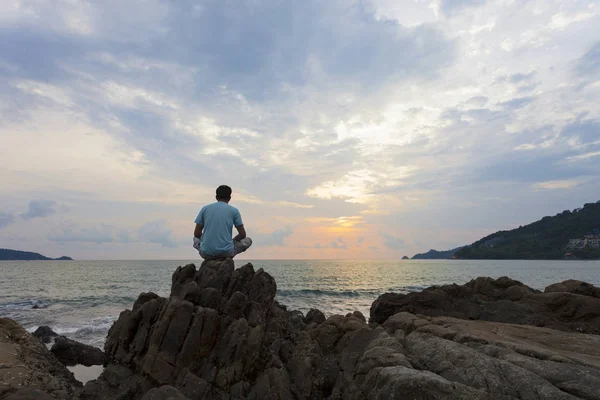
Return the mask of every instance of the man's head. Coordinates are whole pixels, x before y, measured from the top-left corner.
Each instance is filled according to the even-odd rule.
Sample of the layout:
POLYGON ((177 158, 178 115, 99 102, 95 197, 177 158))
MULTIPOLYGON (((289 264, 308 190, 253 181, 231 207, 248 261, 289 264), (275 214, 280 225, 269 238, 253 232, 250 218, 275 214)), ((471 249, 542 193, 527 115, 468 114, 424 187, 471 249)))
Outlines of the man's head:
POLYGON ((216 190, 216 197, 217 201, 229 202, 231 198, 232 190, 229 186, 225 185, 220 185, 216 190))

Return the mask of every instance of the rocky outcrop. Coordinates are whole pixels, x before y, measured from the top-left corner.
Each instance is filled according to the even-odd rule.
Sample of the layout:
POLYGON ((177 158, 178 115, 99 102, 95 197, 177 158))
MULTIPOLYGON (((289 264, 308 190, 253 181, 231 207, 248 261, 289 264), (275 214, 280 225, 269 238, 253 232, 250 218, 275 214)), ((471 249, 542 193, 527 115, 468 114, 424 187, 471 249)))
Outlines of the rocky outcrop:
POLYGON ((188 398, 183 395, 180 391, 173 387, 168 385, 166 385, 159 388, 155 388, 148 391, 141 400, 188 400, 188 398))
POLYGON ((480 320, 547 327, 567 331, 600 334, 600 289, 584 282, 576 281, 567 281, 547 287, 545 293, 533 289, 519 282, 506 277, 496 279, 488 278, 477 278, 464 285, 454 285, 434 286, 417 293, 401 294, 387 293, 379 297, 373 304, 370 311, 370 322, 382 323, 396 313, 403 312, 433 316, 446 316, 470 320, 480 320))
POLYGON ((479 321, 467 321, 444 317, 420 317, 407 313, 399 313, 388 319, 383 326, 387 333, 394 334, 400 331, 412 365, 416 368, 430 371, 444 378, 493 394, 493 398, 550 399, 571 399, 575 398, 600 399, 600 336, 558 331, 546 328, 479 321))
POLYGON ((84 365, 84 366, 103 365, 105 361, 105 355, 101 350, 93 346, 87 345, 67 338, 63 336, 60 336, 55 339, 55 344, 51 347, 51 351, 61 363, 67 366, 84 365))
MULTIPOLYGON (((297 311, 289 311, 275 302, 276 284, 269 274, 248 264, 234 271, 233 260, 204 262, 198 270, 191 264, 177 269, 173 275, 170 298, 163 298, 151 293, 142 293, 131 309, 124 311, 109 332, 105 348, 108 363, 100 378, 87 384, 80 394, 81 399, 161 400, 166 399, 387 399, 393 398, 432 399, 600 399, 600 336, 560 331, 545 328, 440 317, 417 316, 409 313, 396 313, 381 324, 368 325, 361 312, 325 317, 319 310, 311 310, 306 317, 297 311)), ((491 281, 479 281, 470 289, 493 294, 498 285, 491 281)), ((528 289, 518 286, 510 292, 530 294, 528 289)))
POLYGON ((600 289, 589 283, 577 280, 567 280, 562 282, 551 285, 545 288, 544 293, 565 292, 600 298, 600 289))
POLYGON ((51 343, 55 338, 59 336, 58 334, 53 331, 50 327, 46 326, 41 326, 36 329, 37 330, 31 334, 36 337, 42 341, 42 343, 47 344, 51 343))
POLYGON ((0 400, 16 400, 35 399, 39 400, 52 399, 73 399, 77 390, 81 385, 74 377, 50 352, 41 341, 31 335, 17 323, 7 318, 0 318, 0 400))

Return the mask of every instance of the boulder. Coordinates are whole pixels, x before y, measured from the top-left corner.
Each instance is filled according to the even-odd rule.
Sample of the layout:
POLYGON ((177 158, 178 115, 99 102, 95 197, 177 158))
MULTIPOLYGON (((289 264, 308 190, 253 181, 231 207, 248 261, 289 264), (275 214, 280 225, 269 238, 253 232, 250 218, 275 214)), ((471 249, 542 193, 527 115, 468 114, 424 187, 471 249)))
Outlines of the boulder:
POLYGON ((0 399, 23 400, 27 399, 38 400, 51 398, 56 399, 73 399, 81 385, 67 369, 56 358, 39 339, 30 334, 16 322, 6 318, 0 318, 0 399))
POLYGON ((55 338, 59 336, 58 334, 53 331, 50 327, 46 326, 41 326, 37 328, 35 332, 33 332, 33 336, 37 337, 39 339, 45 344, 49 344, 55 338))
POLYGON ((159 388, 155 388, 150 390, 143 396, 141 400, 190 400, 183 395, 180 391, 175 388, 171 386, 166 385, 159 388))
POLYGON ((600 298, 600 288, 586 282, 581 281, 577 280, 567 280, 562 282, 551 285, 545 288, 544 293, 561 292, 565 292, 588 296, 600 298))
POLYGON ((319 324, 323 323, 326 319, 325 315, 319 310, 317 309, 310 309, 305 318, 304 317, 304 322, 308 324, 310 323, 314 323, 319 324))
POLYGON ((99 365, 103 365, 105 360, 105 355, 101 350, 93 346, 87 345, 67 338, 63 336, 60 336, 55 339, 55 342, 50 351, 55 355, 58 360, 66 366, 72 366, 80 364, 86 366, 99 365))
POLYGON ((42 391, 36 389, 28 388, 23 388, 14 392, 3 398, 3 400, 54 400, 54 398, 48 394, 42 391))
POLYGON ((420 292, 405 294, 386 293, 378 298, 371 307, 369 321, 382 324, 391 316, 400 312, 406 312, 431 316, 446 316, 470 320, 479 320, 548 327, 561 330, 587 333, 600 334, 600 289, 584 282, 576 281, 568 281, 549 286, 544 293, 533 289, 519 282, 506 277, 496 279, 481 277, 462 285, 433 286, 420 292))

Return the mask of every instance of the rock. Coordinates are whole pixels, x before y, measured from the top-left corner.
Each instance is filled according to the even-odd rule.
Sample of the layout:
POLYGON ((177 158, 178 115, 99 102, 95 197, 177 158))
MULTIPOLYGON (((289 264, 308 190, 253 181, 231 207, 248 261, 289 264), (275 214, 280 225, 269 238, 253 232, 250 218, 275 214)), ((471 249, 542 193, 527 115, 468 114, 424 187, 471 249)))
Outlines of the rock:
MULTIPOLYGON (((198 269, 193 265, 178 268, 173 275, 170 298, 166 299, 150 294, 141 294, 131 311, 123 311, 109 332, 105 347, 107 359, 105 370, 96 381, 89 382, 81 392, 81 400, 136 399, 206 399, 210 400, 241 399, 378 399, 401 398, 428 399, 571 399, 578 398, 600 400, 597 389, 600 385, 600 336, 529 326, 469 319, 505 319, 510 316, 534 318, 529 310, 532 303, 551 309, 554 314, 587 324, 594 319, 594 297, 565 292, 541 293, 508 278, 497 279, 481 278, 464 285, 449 285, 427 289, 425 295, 398 298, 391 295, 379 299, 378 316, 390 313, 384 324, 368 323, 360 312, 325 317, 321 311, 311 309, 305 317, 300 311, 288 310, 275 302, 276 283, 268 273, 249 264, 234 271, 232 259, 206 262, 198 269), (396 307, 429 312, 440 316, 417 315, 407 312, 393 313, 396 307)), ((566 323, 557 316, 554 321, 566 323)))
POLYGON ((326 319, 325 315, 319 310, 317 309, 310 309, 305 318, 304 317, 304 322, 308 324, 310 323, 314 323, 319 324, 323 323, 326 319))
POLYGON ((414 369, 401 366, 378 368, 370 371, 361 388, 362 392, 369 395, 368 399, 381 400, 391 399, 390 395, 393 394, 395 398, 402 399, 406 398, 413 399, 454 399, 458 400, 477 399, 499 399, 509 399, 506 397, 493 397, 488 395, 484 392, 444 379, 437 375, 427 371, 419 371, 414 369))
POLYGON ((103 365, 105 360, 105 355, 101 350, 93 346, 87 345, 67 338, 63 336, 60 336, 55 339, 55 342, 50 351, 55 355, 58 360, 66 366, 72 366, 80 364, 86 366, 99 365, 103 365))
POLYGON ((175 388, 171 386, 166 385, 159 388, 152 389, 145 394, 142 398, 142 400, 189 400, 188 397, 184 396, 180 391, 175 388))
POLYGON ((379 297, 373 304, 370 311, 370 321, 376 323, 384 323, 389 317, 400 312, 407 312, 432 316, 444 316, 472 320, 477 319, 489 321, 548 327, 560 330, 600 334, 600 297, 597 293, 600 289, 584 282, 576 281, 567 281, 550 286, 542 293, 508 277, 496 278, 477 278, 464 285, 433 286, 420 292, 405 294, 387 293, 379 297))
POLYGON ((54 400, 54 398, 48 394, 39 390, 30 388, 22 388, 13 393, 9 394, 8 396, 3 398, 3 400, 54 400))
POLYGON ((39 326, 33 334, 36 337, 42 341, 42 343, 46 344, 50 343, 53 339, 59 336, 59 335, 54 332, 50 327, 46 326, 39 326))
POLYGON ((256 302, 268 310, 273 305, 275 296, 277 291, 275 280, 261 268, 254 275, 248 286, 248 298, 252 301, 256 302))
POLYGON ((39 339, 33 336, 17 323, 7 318, 0 318, 0 399, 32 399, 39 400, 48 398, 63 399, 72 399, 81 385, 67 369, 56 358, 39 339))
POLYGON ((600 298, 600 288, 596 287, 593 285, 582 281, 576 280, 567 280, 562 282, 551 285, 545 288, 544 293, 561 292, 565 292, 588 296, 600 298))
POLYGON ((170 297, 178 296, 182 296, 184 294, 182 292, 184 287, 189 283, 194 281, 194 278, 196 274, 196 268, 194 264, 189 264, 184 267, 178 267, 172 276, 172 284, 170 297))
POLYGON ((133 307, 133 311, 135 311, 147 303, 160 297, 157 294, 149 292, 150 293, 141 293, 138 298, 134 303, 133 307))

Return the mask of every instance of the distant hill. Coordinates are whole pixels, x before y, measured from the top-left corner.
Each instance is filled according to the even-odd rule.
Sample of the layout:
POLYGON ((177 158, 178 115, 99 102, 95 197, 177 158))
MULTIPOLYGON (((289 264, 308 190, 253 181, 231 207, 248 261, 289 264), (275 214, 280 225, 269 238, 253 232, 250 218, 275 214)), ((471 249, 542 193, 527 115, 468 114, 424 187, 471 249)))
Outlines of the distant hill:
POLYGON ((452 259, 455 253, 463 247, 459 247, 454 249, 443 251, 439 251, 432 249, 425 253, 420 253, 413 256, 412 259, 452 259))
POLYGON ((547 216, 536 222, 508 231, 500 231, 485 237, 472 244, 456 252, 455 258, 468 259, 560 259, 565 258, 565 253, 569 252, 573 258, 586 259, 600 259, 600 249, 588 247, 574 250, 565 250, 570 239, 579 239, 587 235, 600 235, 600 200, 599 202, 586 204, 582 207, 572 211, 566 210, 554 216, 547 216))
POLYGON ((49 258, 42 255, 38 253, 22 251, 7 249, 0 249, 0 260, 72 260, 72 258, 64 256, 56 259, 49 258))

